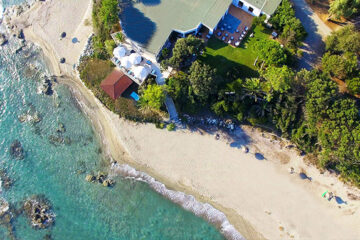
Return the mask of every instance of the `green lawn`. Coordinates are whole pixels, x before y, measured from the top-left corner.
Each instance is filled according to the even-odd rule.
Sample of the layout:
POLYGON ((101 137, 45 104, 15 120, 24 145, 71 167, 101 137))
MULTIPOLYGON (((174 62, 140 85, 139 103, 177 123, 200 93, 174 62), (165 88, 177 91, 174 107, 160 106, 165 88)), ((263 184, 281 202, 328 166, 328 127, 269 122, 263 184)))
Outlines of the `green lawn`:
POLYGON ((260 26, 256 26, 254 30, 254 37, 250 39, 251 29, 245 39, 244 39, 239 47, 235 48, 214 37, 209 40, 204 54, 199 59, 203 62, 217 69, 218 75, 224 76, 234 67, 238 67, 243 73, 241 77, 243 78, 250 77, 256 77, 259 75, 257 71, 255 66, 253 65, 257 56, 250 50, 253 43, 259 39, 269 38, 271 31, 260 26))

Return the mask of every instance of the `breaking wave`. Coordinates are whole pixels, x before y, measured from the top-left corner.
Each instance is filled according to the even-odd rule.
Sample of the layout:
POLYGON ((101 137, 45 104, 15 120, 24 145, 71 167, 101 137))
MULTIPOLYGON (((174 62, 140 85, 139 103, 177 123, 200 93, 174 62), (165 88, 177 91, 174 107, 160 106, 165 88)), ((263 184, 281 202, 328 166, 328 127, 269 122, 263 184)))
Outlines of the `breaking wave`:
POLYGON ((125 177, 132 178, 136 180, 146 182, 152 189, 166 198, 177 204, 181 206, 185 209, 193 213, 197 216, 201 217, 205 219, 212 224, 220 228, 221 233, 229 240, 245 240, 245 238, 237 231, 233 225, 231 225, 224 213, 218 210, 211 205, 207 203, 202 203, 196 200, 194 196, 185 194, 186 193, 171 190, 167 189, 164 184, 155 180, 154 178, 143 172, 138 171, 132 167, 126 164, 120 164, 112 163, 111 169, 114 174, 119 174, 125 177))

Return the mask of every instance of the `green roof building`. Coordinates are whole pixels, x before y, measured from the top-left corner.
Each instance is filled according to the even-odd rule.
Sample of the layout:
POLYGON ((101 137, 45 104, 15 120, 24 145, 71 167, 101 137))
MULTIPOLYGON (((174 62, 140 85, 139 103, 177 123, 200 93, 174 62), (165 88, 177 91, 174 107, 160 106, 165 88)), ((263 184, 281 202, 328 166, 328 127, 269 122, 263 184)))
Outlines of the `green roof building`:
POLYGON ((150 53, 157 55, 167 42, 169 37, 172 32, 176 32, 181 36, 191 33, 197 33, 201 27, 205 27, 209 29, 209 34, 213 33, 220 21, 227 13, 231 3, 257 17, 262 13, 269 16, 275 11, 281 0, 249 0, 242 2, 238 0, 151 0, 131 1, 123 0, 122 7, 123 11, 121 15, 121 24, 124 31, 128 38, 135 42, 150 53))

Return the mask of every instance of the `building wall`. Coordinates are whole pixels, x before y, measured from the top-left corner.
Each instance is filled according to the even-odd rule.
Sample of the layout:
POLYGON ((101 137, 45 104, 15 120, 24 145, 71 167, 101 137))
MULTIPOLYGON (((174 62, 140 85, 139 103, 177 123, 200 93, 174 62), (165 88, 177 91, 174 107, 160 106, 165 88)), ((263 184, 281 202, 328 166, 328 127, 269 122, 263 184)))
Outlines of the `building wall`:
MULTIPOLYGON (((240 2, 243 2, 243 5, 241 9, 242 9, 247 12, 254 16, 260 16, 261 13, 266 15, 268 19, 270 17, 269 15, 264 13, 265 12, 261 12, 261 10, 257 8, 243 0, 240 2), (254 9, 253 12, 250 12, 249 9, 250 7, 254 9)), ((233 0, 233 5, 237 7, 239 7, 239 4, 240 0, 233 0)))

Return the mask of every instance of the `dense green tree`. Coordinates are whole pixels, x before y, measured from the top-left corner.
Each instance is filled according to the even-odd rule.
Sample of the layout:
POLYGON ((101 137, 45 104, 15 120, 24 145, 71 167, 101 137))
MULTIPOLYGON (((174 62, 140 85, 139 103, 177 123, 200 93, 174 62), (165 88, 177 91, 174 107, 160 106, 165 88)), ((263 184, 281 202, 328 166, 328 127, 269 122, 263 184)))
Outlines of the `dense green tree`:
POLYGON ((284 136, 288 138, 289 134, 294 127, 297 122, 297 114, 299 110, 299 107, 300 103, 298 98, 294 95, 290 93, 286 94, 280 94, 274 101, 271 113, 271 118, 277 129, 279 129, 284 136))
POLYGON ((328 52, 323 56, 322 60, 322 64, 324 71, 329 73, 333 76, 343 79, 350 77, 356 70, 357 68, 357 56, 353 53, 348 52, 343 55, 333 55, 328 52))
POLYGON ((253 44, 253 51, 257 54, 259 58, 269 65, 274 65, 278 66, 286 63, 287 57, 285 50, 282 47, 279 43, 273 40, 268 40, 262 39, 253 44))
POLYGON ((189 72, 189 77, 192 88, 196 96, 202 103, 206 103, 211 93, 215 93, 217 89, 215 81, 215 76, 216 70, 205 64, 200 63, 199 61, 195 61, 191 66, 189 72))
POLYGON ((173 67, 177 69, 182 69, 186 68, 191 65, 192 61, 204 48, 204 43, 202 40, 195 37, 191 35, 190 35, 186 38, 181 38, 177 40, 172 52, 172 57, 169 59, 167 63, 173 67))
POLYGON ((288 0, 283 0, 280 5, 277 9, 275 13, 270 20, 270 21, 276 29, 282 30, 294 17, 295 19, 295 12, 290 1, 288 0))
POLYGON ((274 91, 276 92, 283 93, 287 91, 291 88, 292 82, 294 81, 295 73, 287 66, 285 65, 281 67, 275 67, 271 66, 269 67, 264 71, 263 71, 262 75, 266 80, 267 83, 266 88, 266 92, 270 92, 274 91))
POLYGON ((356 14, 360 12, 360 1, 358 0, 332 0, 330 4, 329 13, 330 13, 330 17, 333 16, 337 19, 339 19, 342 17, 346 18, 350 18, 356 14))
POLYGON ((170 95, 174 100, 178 110, 182 112, 185 111, 190 113, 194 112, 197 105, 195 100, 195 96, 192 89, 190 82, 189 77, 186 73, 180 71, 177 73, 168 79, 167 78, 167 83, 166 87, 168 92, 170 95))
POLYGON ((300 45, 302 40, 304 39, 307 34, 300 20, 296 18, 291 18, 284 27, 280 36, 281 42, 287 47, 292 48, 290 49, 295 49, 300 45))
POLYGON ((154 84, 150 84, 152 85, 148 85, 141 95, 140 101, 140 105, 143 107, 148 107, 159 110, 163 104, 166 96, 164 90, 161 86, 154 84))
POLYGON ((326 40, 326 50, 331 52, 332 53, 341 54, 346 52, 350 52, 354 53, 358 55, 360 54, 360 34, 353 25, 350 24, 337 31, 333 32, 332 33, 326 40))
POLYGON ((346 80, 347 88, 351 94, 360 94, 360 77, 354 77, 356 78, 348 79, 346 80))

